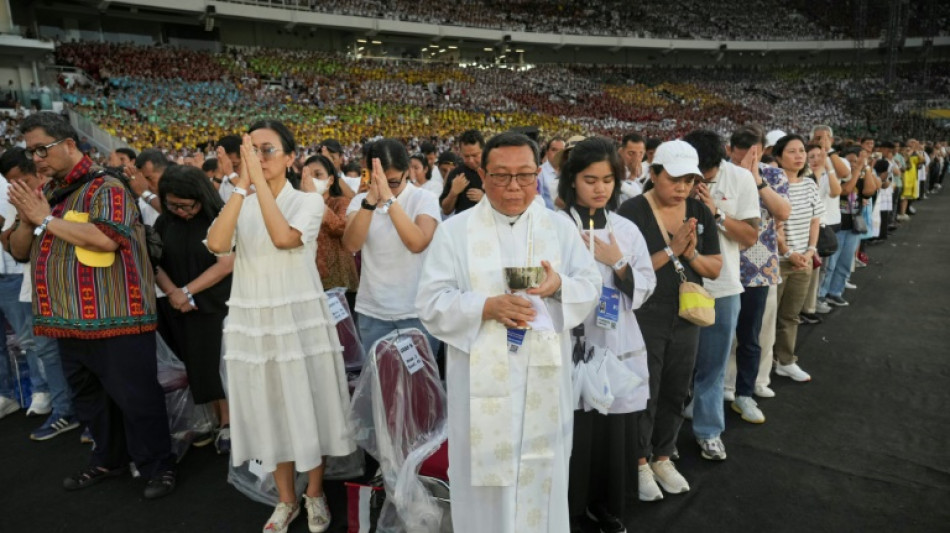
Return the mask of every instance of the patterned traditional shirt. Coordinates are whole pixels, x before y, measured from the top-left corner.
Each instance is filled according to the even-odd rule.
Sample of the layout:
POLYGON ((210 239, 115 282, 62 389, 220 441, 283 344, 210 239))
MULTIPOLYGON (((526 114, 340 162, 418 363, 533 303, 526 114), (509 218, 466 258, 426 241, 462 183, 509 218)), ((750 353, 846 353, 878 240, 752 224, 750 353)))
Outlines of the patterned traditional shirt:
MULTIPOLYGON (((82 264, 77 257, 76 246, 47 232, 34 239, 31 254, 35 292, 33 300, 34 332, 38 335, 61 338, 96 339, 154 331, 157 324, 153 271, 147 253, 145 231, 133 197, 118 179, 107 174, 84 183, 52 208, 52 216, 62 218, 67 212, 88 213, 88 221, 119 245, 113 265, 106 267, 95 267, 82 264)), ((62 182, 51 182, 43 189, 48 200, 58 190, 72 185, 98 170, 89 158, 84 157, 62 182)))
MULTIPOLYGON (((740 274, 741 282, 744 287, 751 287, 770 286, 779 284, 781 279, 781 273, 779 265, 775 220, 765 206, 760 196, 760 212, 759 236, 757 242, 752 246, 740 252, 740 274)), ((783 170, 766 165, 760 165, 759 172, 763 180, 778 194, 783 198, 788 199, 788 181, 783 170)))

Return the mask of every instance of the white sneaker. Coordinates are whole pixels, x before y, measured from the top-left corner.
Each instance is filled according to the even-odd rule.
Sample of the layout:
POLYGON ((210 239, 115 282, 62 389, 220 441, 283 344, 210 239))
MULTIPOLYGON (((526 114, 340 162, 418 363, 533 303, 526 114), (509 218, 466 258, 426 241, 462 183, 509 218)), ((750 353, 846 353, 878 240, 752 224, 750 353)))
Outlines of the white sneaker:
POLYGON ((795 362, 789 365, 776 364, 775 369, 775 373, 780 376, 788 377, 797 382, 807 382, 811 380, 811 376, 800 368, 795 362))
POLYGON ((663 494, 656 482, 654 474, 652 470, 648 464, 638 465, 638 486, 639 500, 647 502, 654 501, 658 501, 663 499, 663 494))
POLYGON ((286 533, 291 522, 299 515, 300 507, 298 504, 292 504, 284 502, 279 502, 273 513, 263 528, 263 533, 286 533))
POLYGON ((833 307, 823 300, 819 300, 816 304, 815 312, 818 314, 827 314, 831 312, 833 307))
POLYGON ((760 424, 765 422, 765 417, 761 410, 757 407, 757 403, 751 397, 743 396, 739 396, 731 405, 732 409, 741 415, 742 420, 755 424, 760 424))
POLYGON ((325 496, 311 497, 304 495, 304 506, 307 512, 308 522, 308 528, 311 533, 321 533, 327 530, 331 522, 331 517, 329 508, 325 496))
POLYGON ((20 404, 15 400, 4 396, 0 396, 0 418, 4 418, 4 417, 17 411, 21 408, 20 404))
POLYGON ((756 385, 754 391, 755 395, 761 398, 772 398, 776 396, 776 393, 769 387, 765 385, 756 385))
POLYGON ((693 418, 693 403, 691 400, 690 403, 685 406, 682 412, 682 416, 686 419, 688 420, 692 420, 693 418))
POLYGON ((857 286, 849 281, 846 281, 845 286, 846 289, 851 289, 853 290, 858 288, 857 286))
POLYGON ((730 389, 724 389, 723 398, 724 396, 724 401, 729 402, 735 401, 735 391, 730 389))
POLYGON ((51 395, 48 393, 33 393, 31 399, 31 403, 26 413, 26 416, 41 416, 48 415, 52 412, 51 399, 51 395))
POLYGON ((701 456, 705 459, 715 461, 724 461, 727 457, 726 450, 720 437, 714 437, 716 438, 704 439, 697 439, 697 442, 701 449, 701 456))
POLYGON ((656 480, 661 487, 667 492, 673 494, 678 494, 688 492, 690 488, 686 480, 677 470, 672 461, 668 460, 649 463, 652 469, 656 480))

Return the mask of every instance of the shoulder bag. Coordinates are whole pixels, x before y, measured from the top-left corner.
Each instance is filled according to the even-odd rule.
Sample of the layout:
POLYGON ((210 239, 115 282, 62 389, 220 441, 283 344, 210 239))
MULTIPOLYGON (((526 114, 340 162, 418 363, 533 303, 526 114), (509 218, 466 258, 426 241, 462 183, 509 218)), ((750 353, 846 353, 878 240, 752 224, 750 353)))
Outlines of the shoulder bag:
MULTIPOLYGON (((701 327, 709 326, 715 323, 715 300, 702 285, 687 280, 684 267, 675 255, 670 258, 680 279, 679 296, 679 316, 684 319, 701 327)), ((670 246, 670 239, 664 224, 658 213, 651 194, 644 194, 651 208, 660 231, 667 246, 670 246)))

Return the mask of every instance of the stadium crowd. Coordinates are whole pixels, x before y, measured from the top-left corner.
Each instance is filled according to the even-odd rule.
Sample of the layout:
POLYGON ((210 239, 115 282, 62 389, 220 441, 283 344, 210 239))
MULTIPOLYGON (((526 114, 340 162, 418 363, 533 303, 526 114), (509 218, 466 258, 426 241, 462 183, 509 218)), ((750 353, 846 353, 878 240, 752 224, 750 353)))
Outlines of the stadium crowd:
POLYGON ((874 246, 905 225, 950 172, 950 151, 944 139, 879 138, 863 132, 846 99, 884 89, 871 79, 833 72, 546 66, 527 71, 368 60, 288 50, 233 49, 221 54, 107 44, 73 43, 58 46, 57 58, 91 72, 98 85, 69 89, 66 103, 130 146, 99 156, 60 113, 23 113, 0 121, 0 215, 3 219, 0 310, 14 336, 0 362, 0 419, 21 411, 44 419, 28 437, 45 441, 76 430, 91 448, 89 464, 63 480, 64 490, 83 490, 133 470, 144 479, 147 500, 171 495, 179 482, 175 460, 183 453, 169 429, 172 412, 158 374, 168 350, 184 364, 192 404, 207 406, 214 422, 192 444, 212 445, 238 469, 255 460, 276 498, 264 533, 282 533, 302 513, 311 532, 326 531, 333 520, 322 488, 328 461, 364 449, 378 460, 399 522, 426 521, 394 491, 405 490, 411 462, 356 430, 344 355, 356 345, 376 358, 378 346, 395 345, 408 372, 434 372, 430 411, 444 414, 454 531, 578 531, 591 519, 601 531, 623 532, 628 479, 636 479, 638 499, 653 503, 691 490, 689 469, 676 464, 687 453, 711 461, 727 460, 726 416, 765 424, 771 379, 809 382, 809 353, 796 353, 798 330, 820 324, 824 313, 848 313, 853 271, 870 267, 874 246), (684 419, 697 446, 676 448, 684 419), (337 328, 343 314, 354 320, 352 332, 337 328), (325 291, 344 292, 345 305, 325 291))
MULTIPOLYGON (((456 132, 472 128, 495 133, 512 127, 537 126, 547 135, 596 134, 618 137, 632 129, 652 137, 676 137, 698 128, 710 128, 724 135, 744 123, 755 121, 798 132, 819 121, 827 122, 840 131, 858 134, 866 129, 860 102, 885 91, 875 73, 836 68, 786 70, 726 68, 650 68, 546 65, 520 72, 501 67, 465 68, 438 63, 355 59, 318 52, 235 48, 221 54, 164 49, 157 56, 177 65, 203 64, 210 68, 188 69, 188 77, 177 76, 178 69, 142 67, 156 63, 148 47, 99 43, 64 43, 57 48, 57 61, 83 67, 102 83, 65 92, 65 101, 137 150, 151 145, 178 152, 193 151, 264 116, 286 116, 300 145, 313 149, 323 137, 339 138, 347 155, 358 154, 364 140, 383 135, 402 139, 414 148, 423 138, 447 144, 456 132)), ((913 71, 905 71, 889 91, 922 90, 913 71)), ((946 66, 935 68, 932 82, 935 94, 948 84, 946 66)))
MULTIPOLYGON (((451 3, 417 2, 406 0, 377 0, 370 2, 350 0, 250 0, 263 5, 375 18, 397 18, 403 21, 517 31, 607 36, 732 40, 826 40, 858 37, 853 23, 854 7, 850 2, 843 5, 821 2, 758 0, 743 3, 742 9, 736 9, 735 3, 721 0, 678 2, 675 10, 667 9, 668 4, 657 0, 634 2, 613 0, 595 3, 559 2, 543 0, 490 1, 486 2, 464 1, 451 3), (775 20, 787 21, 791 24, 775 25, 775 20)), ((868 8, 869 26, 864 37, 880 38, 889 14, 886 2, 870 2, 868 8)), ((908 17, 914 21, 909 34, 918 37, 923 28, 922 18, 926 15, 923 1, 910 2, 908 17)), ((935 29, 945 36, 950 13, 943 4, 937 7, 935 29)), ((245 4, 249 0, 234 0, 245 4)))

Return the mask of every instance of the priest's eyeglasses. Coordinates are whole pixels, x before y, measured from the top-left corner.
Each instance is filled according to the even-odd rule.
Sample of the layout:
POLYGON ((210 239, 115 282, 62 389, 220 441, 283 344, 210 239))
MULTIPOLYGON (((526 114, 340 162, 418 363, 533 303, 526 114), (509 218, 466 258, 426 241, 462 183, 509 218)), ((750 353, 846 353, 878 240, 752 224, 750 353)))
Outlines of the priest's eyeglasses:
POLYGON ((504 173, 491 173, 487 174, 488 182, 492 185, 499 187, 507 187, 514 178, 517 181, 518 185, 523 187, 532 185, 537 180, 537 175, 534 171, 530 173, 520 173, 516 174, 504 173))

